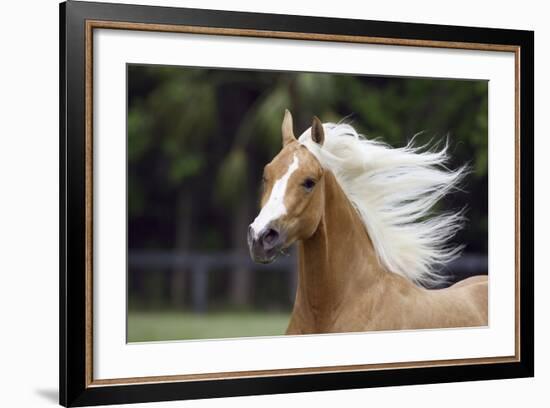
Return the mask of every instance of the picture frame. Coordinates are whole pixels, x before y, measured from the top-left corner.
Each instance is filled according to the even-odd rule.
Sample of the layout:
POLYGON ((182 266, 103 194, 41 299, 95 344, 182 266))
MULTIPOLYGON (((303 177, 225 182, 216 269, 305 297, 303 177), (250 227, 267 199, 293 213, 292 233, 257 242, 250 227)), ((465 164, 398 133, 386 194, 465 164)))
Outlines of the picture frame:
POLYGON ((526 377, 534 376, 534 165, 534 32, 528 31, 281 15, 69 1, 60 4, 60 333, 60 405, 79 406, 329 390, 526 377), (470 50, 513 54, 515 70, 514 107, 514 141, 515 156, 513 166, 515 244, 514 263, 514 351, 513 355, 364 364, 350 364, 279 369, 228 371, 178 375, 132 376, 96 379, 94 375, 94 356, 98 346, 94 342, 94 304, 97 300, 94 290, 94 247, 97 243, 94 231, 94 172, 99 163, 94 147, 94 110, 98 109, 94 100, 94 33, 103 29, 130 32, 143 32, 280 40, 328 43, 342 47, 351 44, 366 44, 387 47, 404 47, 411 50, 426 49, 470 50))

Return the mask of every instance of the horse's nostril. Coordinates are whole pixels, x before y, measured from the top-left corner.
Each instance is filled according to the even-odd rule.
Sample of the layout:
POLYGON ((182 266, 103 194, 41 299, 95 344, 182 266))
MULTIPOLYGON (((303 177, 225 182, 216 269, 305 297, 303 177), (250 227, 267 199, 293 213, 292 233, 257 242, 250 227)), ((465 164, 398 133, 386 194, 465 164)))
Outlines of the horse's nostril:
POLYGON ((279 234, 275 229, 269 228, 264 234, 262 238, 264 244, 266 244, 269 246, 273 245, 278 239, 279 235, 279 234))

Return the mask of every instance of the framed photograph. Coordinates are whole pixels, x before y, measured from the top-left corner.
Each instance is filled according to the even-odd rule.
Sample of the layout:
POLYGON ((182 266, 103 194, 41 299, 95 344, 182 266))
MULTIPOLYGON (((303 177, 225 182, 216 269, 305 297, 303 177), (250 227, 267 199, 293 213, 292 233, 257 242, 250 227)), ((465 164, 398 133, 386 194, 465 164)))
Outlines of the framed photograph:
POLYGON ((534 376, 533 280, 534 32, 524 31, 69 1, 60 5, 60 216, 60 404, 77 406, 523 377, 534 376))

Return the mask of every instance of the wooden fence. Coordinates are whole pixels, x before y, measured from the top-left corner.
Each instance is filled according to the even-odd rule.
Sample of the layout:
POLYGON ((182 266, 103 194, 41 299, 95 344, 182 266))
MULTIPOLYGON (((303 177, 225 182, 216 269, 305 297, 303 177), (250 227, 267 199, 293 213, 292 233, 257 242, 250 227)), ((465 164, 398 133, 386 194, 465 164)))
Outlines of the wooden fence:
MULTIPOLYGON (((189 274, 191 299, 190 300, 192 310, 198 313, 205 312, 208 308, 208 292, 210 273, 224 269, 234 270, 232 269, 243 268, 252 271, 271 271, 287 274, 288 290, 289 297, 293 300, 296 287, 296 258, 295 254, 277 259, 274 263, 263 265, 256 265, 247 254, 218 252, 214 253, 184 253, 165 251, 130 251, 128 255, 128 267, 133 270, 152 271, 159 273, 159 271, 177 271, 182 274, 189 274)), ((447 266, 447 270, 451 283, 464 279, 470 276, 488 273, 488 260, 486 255, 466 254, 447 266)))

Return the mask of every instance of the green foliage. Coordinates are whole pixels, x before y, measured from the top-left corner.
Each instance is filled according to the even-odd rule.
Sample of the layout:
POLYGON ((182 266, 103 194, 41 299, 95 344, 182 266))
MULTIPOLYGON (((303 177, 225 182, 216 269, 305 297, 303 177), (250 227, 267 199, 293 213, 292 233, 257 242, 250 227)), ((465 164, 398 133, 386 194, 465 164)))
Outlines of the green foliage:
POLYGON ((239 201, 238 198, 244 194, 244 190, 247 186, 245 182, 247 174, 248 164, 246 155, 242 148, 238 148, 231 151, 222 162, 218 174, 218 179, 216 185, 216 193, 221 202, 233 205, 238 205, 239 201))
POLYGON ((324 121, 339 121, 344 118, 369 138, 379 138, 396 147, 403 145, 414 135, 420 131, 419 142, 436 141, 449 135, 453 167, 469 163, 472 171, 464 187, 467 192, 450 198, 443 203, 442 208, 468 206, 470 222, 467 229, 457 239, 467 243, 469 250, 480 252, 487 251, 487 111, 487 81, 373 77, 311 73, 292 73, 130 65, 128 73, 128 183, 129 226, 148 233, 130 233, 130 246, 137 248, 148 246, 171 248, 182 227, 177 221, 182 191, 191 198, 188 216, 196 221, 187 233, 192 239, 193 246, 214 241, 228 249, 242 245, 234 238, 241 236, 244 220, 253 218, 257 208, 259 182, 263 167, 281 148, 280 127, 284 109, 290 108, 295 118, 295 131, 297 135, 310 125, 312 116, 317 115, 324 121), (249 208, 251 214, 235 216, 243 208, 249 208))

